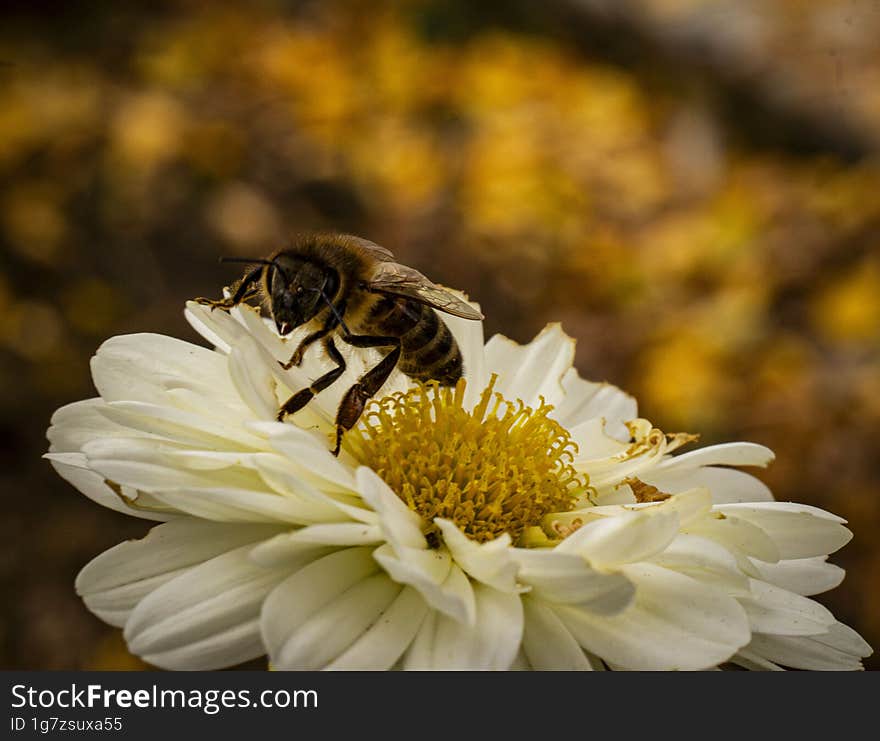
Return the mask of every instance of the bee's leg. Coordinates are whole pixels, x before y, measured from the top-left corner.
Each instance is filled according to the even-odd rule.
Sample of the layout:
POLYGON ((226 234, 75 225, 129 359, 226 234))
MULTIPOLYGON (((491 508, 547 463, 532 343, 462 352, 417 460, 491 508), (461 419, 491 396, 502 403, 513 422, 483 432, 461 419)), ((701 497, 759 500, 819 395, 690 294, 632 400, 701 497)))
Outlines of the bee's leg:
POLYGON ((304 407, 316 394, 330 386, 334 382, 343 374, 346 368, 345 360, 335 345, 332 338, 327 338, 324 343, 325 348, 333 361, 337 363, 337 367, 331 370, 314 381, 311 386, 298 392, 289 398, 280 409, 277 416, 278 421, 282 421, 286 415, 295 413, 304 407))
POLYGON ((323 327, 308 335, 300 342, 290 359, 285 363, 279 362, 284 369, 288 370, 293 367, 301 364, 306 349, 315 342, 325 337, 336 328, 338 322, 332 314, 323 327))
POLYGON ((348 335, 343 337, 344 341, 356 347, 376 347, 394 345, 393 349, 375 366, 364 374, 346 393, 339 406, 336 418, 336 442, 332 455, 338 455, 344 433, 356 424, 362 413, 367 401, 378 392, 396 366, 401 356, 401 344, 399 338, 389 337, 377 337, 348 335))
POLYGON ((209 306, 212 311, 217 308, 228 310, 236 306, 254 293, 256 289, 253 284, 260 278, 264 267, 261 265, 254 268, 245 275, 239 283, 235 292, 231 297, 217 300, 200 297, 193 300, 197 303, 209 306))

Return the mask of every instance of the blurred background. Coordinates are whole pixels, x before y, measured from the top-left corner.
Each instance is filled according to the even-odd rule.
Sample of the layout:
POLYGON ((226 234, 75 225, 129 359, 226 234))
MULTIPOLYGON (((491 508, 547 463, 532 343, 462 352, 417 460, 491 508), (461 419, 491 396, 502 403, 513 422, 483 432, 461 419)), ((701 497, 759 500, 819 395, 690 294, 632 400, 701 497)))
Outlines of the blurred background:
POLYGON ((103 510, 74 491, 41 460, 50 415, 58 406, 94 395, 87 362, 102 340, 117 334, 150 330, 196 341, 181 312, 186 298, 217 294, 238 272, 217 262, 218 255, 264 256, 296 230, 346 230, 379 242, 438 282, 463 289, 483 305, 488 336, 500 331, 523 343, 552 320, 578 339, 576 364, 584 377, 611 381, 638 396, 641 414, 666 431, 700 432, 704 443, 745 439, 771 446, 778 459, 762 476, 780 500, 797 500, 847 517, 855 540, 831 559, 849 571, 843 586, 818 598, 880 649, 880 229, 880 8, 878 0, 615 0, 322 2, 11 2, 0 21, 0 521, 0 668, 142 668, 113 630, 89 614, 74 593, 73 577, 89 559, 123 539, 144 535, 149 524, 103 510))

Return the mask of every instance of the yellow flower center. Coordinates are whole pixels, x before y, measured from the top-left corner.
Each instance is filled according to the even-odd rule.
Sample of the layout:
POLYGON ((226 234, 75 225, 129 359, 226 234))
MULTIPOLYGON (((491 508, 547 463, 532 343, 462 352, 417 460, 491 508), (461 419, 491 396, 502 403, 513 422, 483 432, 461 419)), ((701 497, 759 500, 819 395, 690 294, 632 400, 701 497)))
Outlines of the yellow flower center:
POLYGON ((347 435, 348 448, 366 465, 373 469, 409 507, 424 519, 426 536, 433 546, 439 545, 439 529, 431 523, 434 517, 450 519, 471 539, 482 543, 508 532, 515 543, 527 526, 538 525, 547 513, 571 510, 578 495, 585 491, 588 482, 571 465, 577 447, 566 430, 548 415, 553 407, 542 401, 536 410, 493 393, 495 374, 470 413, 462 407, 466 385, 464 378, 453 388, 439 387, 436 383, 420 384, 410 390, 372 402, 363 415, 363 424, 347 435))

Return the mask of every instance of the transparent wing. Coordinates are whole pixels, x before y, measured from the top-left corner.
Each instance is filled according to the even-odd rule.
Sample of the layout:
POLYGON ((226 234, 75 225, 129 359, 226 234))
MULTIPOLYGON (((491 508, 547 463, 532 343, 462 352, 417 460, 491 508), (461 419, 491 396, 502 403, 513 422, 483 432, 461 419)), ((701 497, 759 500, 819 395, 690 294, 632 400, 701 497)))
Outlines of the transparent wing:
POLYGON ((345 235, 341 238, 346 240, 349 244, 355 247, 367 256, 375 260, 382 262, 394 261, 394 256, 392 252, 386 248, 363 238, 350 235, 345 235))
POLYGON ((394 262, 380 262, 376 266, 369 284, 370 290, 386 294, 403 296, 441 311, 470 320, 483 320, 483 315, 468 304, 432 282, 425 276, 416 270, 394 262))

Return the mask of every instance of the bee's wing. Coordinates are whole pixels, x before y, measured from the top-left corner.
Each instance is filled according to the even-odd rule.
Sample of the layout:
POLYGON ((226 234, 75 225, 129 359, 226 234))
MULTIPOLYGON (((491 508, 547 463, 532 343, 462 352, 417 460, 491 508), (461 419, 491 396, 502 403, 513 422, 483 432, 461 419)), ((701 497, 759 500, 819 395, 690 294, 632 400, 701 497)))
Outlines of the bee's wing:
POLYGON ((370 258, 382 262, 394 261, 394 256, 392 252, 386 248, 363 238, 350 235, 345 235, 343 239, 370 258))
POLYGON ((378 263, 368 284, 369 289, 376 292, 406 297, 444 312, 470 320, 483 320, 483 315, 468 304, 435 284, 415 269, 391 261, 378 263))

